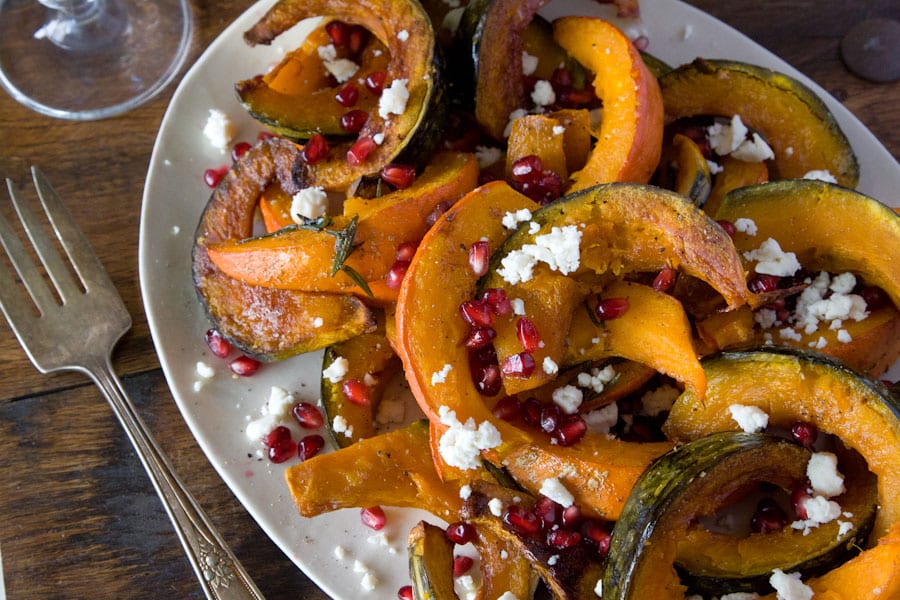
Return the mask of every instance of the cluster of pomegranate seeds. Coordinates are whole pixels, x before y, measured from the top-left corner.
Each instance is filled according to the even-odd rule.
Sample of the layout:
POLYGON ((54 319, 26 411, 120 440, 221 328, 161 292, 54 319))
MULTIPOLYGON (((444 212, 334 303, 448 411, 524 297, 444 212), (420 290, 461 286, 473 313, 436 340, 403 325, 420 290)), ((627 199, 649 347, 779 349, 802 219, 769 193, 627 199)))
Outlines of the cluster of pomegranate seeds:
POLYGON ((405 242, 398 245, 395 261, 389 270, 386 276, 386 284, 389 289, 399 289, 406 274, 417 249, 418 244, 414 242, 405 242))
POLYGON ((788 523, 788 517, 786 513, 776 501, 771 498, 762 498, 757 505, 757 507, 751 519, 751 531, 758 533, 770 533, 782 530, 788 523))
POLYGON ((791 436, 794 441, 807 448, 812 448, 816 441, 818 436, 818 429, 814 424, 807 422, 797 422, 792 425, 791 430, 791 436))
POLYGON ((453 567, 453 576, 458 577, 462 576, 470 570, 474 564, 474 560, 468 556, 461 555, 454 558, 453 567))
POLYGON ((563 446, 573 445, 582 439, 587 431, 587 425, 579 413, 564 414, 556 404, 544 404, 535 398, 530 397, 523 401, 513 397, 506 397, 497 402, 493 409, 494 416, 509 422, 520 420, 527 425, 542 430, 557 444, 563 446))
POLYGON ((369 117, 368 113, 362 110, 356 109, 347 112, 342 115, 340 121, 340 127, 349 133, 358 133, 362 129, 369 117))
POLYGON ((361 509, 360 516, 362 523, 366 526, 377 531, 382 530, 386 523, 386 516, 382 507, 376 505, 361 509))
POLYGON ((206 169, 203 174, 204 183, 211 188, 216 188, 220 182, 228 172, 230 166, 224 165, 219 167, 206 169))
POLYGON ((359 54, 363 48, 368 38, 369 33, 367 29, 359 25, 354 25, 339 21, 331 21, 324 27, 333 45, 337 48, 345 47, 349 49, 350 53, 354 55, 359 54))
POLYGON ((610 320, 618 318, 625 314, 629 307, 629 302, 627 298, 621 297, 600 299, 595 309, 596 316, 602 320, 610 320))
POLYGON ((297 444, 293 440, 289 429, 284 426, 278 426, 267 434, 263 440, 264 445, 267 447, 267 455, 271 462, 276 463, 282 463, 297 455, 297 444))
POLYGON ((488 272, 490 263, 490 254, 489 245, 486 240, 480 240, 473 243, 469 248, 468 259, 469 264, 474 274, 479 277, 483 276, 488 272))
POLYGON ((349 163, 355 166, 359 166, 365 161, 368 156, 377 146, 376 142, 370 137, 366 136, 357 139, 347 152, 346 157, 349 163))
POLYGON ((506 356, 500 366, 501 374, 513 377, 528 378, 533 374, 536 364, 532 354, 526 351, 515 354, 506 356))
POLYGON ((664 267, 656 276, 652 284, 653 289, 659 292, 668 293, 674 288, 677 277, 677 272, 675 269, 668 267, 664 267))
POLYGON ((547 546, 556 550, 565 550, 583 543, 595 549, 602 558, 608 554, 610 538, 610 525, 602 520, 584 517, 579 507, 575 504, 565 508, 556 502, 546 497, 540 497, 529 510, 518 504, 509 505, 500 517, 506 527, 517 534, 527 537, 535 537, 542 536, 547 546))
MULTIPOLYGON (((204 336, 207 346, 213 355, 221 359, 226 359, 233 353, 233 345, 225 339, 218 330, 211 328, 206 331, 204 336)), ((256 373, 262 364, 258 361, 245 355, 241 355, 229 362, 229 368, 235 375, 242 376, 250 376, 256 373)))
POLYGON ((358 406, 366 407, 371 405, 371 400, 370 391, 367 385, 362 381, 358 379, 347 379, 342 382, 341 389, 344 396, 349 402, 358 406))
MULTIPOLYGON (((276 427, 265 436, 262 443, 266 446, 268 459, 274 463, 282 463, 295 457, 304 461, 318 454, 325 445, 325 439, 319 434, 310 434, 302 437, 299 442, 295 442, 288 427, 281 425, 276 427)), ((302 401, 293 407, 292 411, 295 419, 303 428, 310 429, 321 427, 324 423, 324 418, 320 410, 313 405, 302 401)))
POLYGON ((381 179, 398 189, 404 189, 409 187, 415 179, 416 173, 416 168, 412 165, 392 163, 383 167, 381 173, 381 179))
POLYGON ((307 165, 314 165, 325 159, 329 153, 329 146, 327 140, 322 134, 316 133, 311 136, 300 152, 300 157, 307 165))
POLYGON ((544 169, 540 158, 535 155, 528 155, 517 160, 512 164, 510 176, 514 188, 536 202, 543 205, 551 203, 562 195, 563 184, 561 177, 553 171, 544 169))

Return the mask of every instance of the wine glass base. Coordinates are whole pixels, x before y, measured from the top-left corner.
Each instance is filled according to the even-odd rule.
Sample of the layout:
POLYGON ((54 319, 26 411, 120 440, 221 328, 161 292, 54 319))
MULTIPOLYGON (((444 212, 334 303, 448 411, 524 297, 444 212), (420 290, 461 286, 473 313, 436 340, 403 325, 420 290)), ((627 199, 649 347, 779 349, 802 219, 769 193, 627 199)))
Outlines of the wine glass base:
POLYGON ((113 27, 109 32, 91 32, 79 39, 65 38, 59 26, 54 24, 50 11, 34 0, 0 1, 0 84, 18 101, 36 111, 53 117, 76 120, 95 120, 121 114, 149 100, 173 80, 185 62, 190 46, 193 19, 186 0, 163 0, 151 2, 140 0, 107 0, 113 27))

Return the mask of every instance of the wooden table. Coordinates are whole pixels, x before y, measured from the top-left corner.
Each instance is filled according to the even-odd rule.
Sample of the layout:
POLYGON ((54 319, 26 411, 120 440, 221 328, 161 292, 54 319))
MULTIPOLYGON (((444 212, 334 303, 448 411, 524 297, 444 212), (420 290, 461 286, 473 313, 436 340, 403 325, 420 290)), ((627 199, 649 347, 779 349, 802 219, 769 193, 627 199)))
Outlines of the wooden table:
MULTIPOLYGON (((0 550, 8 598, 201 598, 194 576, 168 520, 136 456, 99 392, 79 375, 40 376, 31 365, 5 325, 0 325, 0 550)), ((148 104, 116 119, 86 123, 59 121, 30 112, 0 92, 0 177, 9 177, 24 188, 30 164, 40 165, 57 187, 100 255, 136 322, 118 349, 114 362, 142 415, 171 458, 176 470, 210 515, 268 598, 326 598, 259 529, 206 461, 177 410, 160 369, 143 312, 138 281, 137 242, 142 188, 155 135, 175 85, 148 104)), ((873 85, 847 72, 839 57, 839 42, 852 25, 871 15, 900 19, 900 6, 892 1, 795 0, 766 2, 764 10, 754 0, 694 0, 694 4, 738 28, 814 79, 855 113, 897 157, 900 149, 900 83, 873 85)), ((191 61, 251 2, 234 0, 212 3, 194 1, 195 25, 191 61)), ((8 215, 5 198, 0 204, 8 215)))

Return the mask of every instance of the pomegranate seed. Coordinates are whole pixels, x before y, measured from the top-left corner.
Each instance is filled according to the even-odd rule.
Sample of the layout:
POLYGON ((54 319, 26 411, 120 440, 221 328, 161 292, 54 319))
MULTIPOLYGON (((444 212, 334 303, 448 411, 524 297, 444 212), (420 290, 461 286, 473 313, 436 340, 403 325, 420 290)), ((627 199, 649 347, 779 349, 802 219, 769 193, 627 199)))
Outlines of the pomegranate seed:
POLYGON ((503 523, 513 531, 523 535, 530 536, 534 535, 540 532, 541 526, 540 520, 538 516, 531 512, 526 510, 518 505, 510 505, 504 512, 502 516, 503 523))
POLYGON ((461 316, 466 322, 475 327, 492 327, 494 320, 494 314, 489 304, 483 300, 467 300, 462 303, 459 308, 461 316))
POLYGON ((247 356, 241 356, 234 359, 229 365, 230 370, 237 375, 246 377, 254 375, 258 370, 261 364, 260 362, 247 356))
POLYGON ((470 366, 473 380, 477 389, 482 396, 493 397, 499 393, 502 387, 502 380, 499 366, 495 364, 491 364, 482 363, 470 366))
POLYGON ((751 519, 751 531, 758 533, 768 533, 782 530, 786 526, 788 521, 787 516, 782 508, 772 498, 764 498, 759 501, 755 512, 751 519))
POLYGON ((491 343, 496 335, 496 333, 494 329, 486 327, 473 327, 470 330, 464 342, 465 346, 470 349, 475 349, 483 347, 491 343))
POLYGON ((370 137, 366 136, 360 138, 351 146, 346 155, 348 162, 355 166, 359 166, 365 161, 368 156, 377 146, 374 140, 370 137))
POLYGON ((473 541, 476 536, 476 531, 473 525, 464 521, 459 521, 448 525, 445 531, 446 538, 456 544, 463 545, 473 541))
POLYGON ((284 442, 292 439, 290 430, 285 426, 277 426, 263 438, 263 444, 267 447, 273 447, 284 442))
POLYGON ((399 589, 397 594, 398 600, 414 600, 413 589, 411 585, 405 585, 399 589))
POLYGON ((793 489, 791 496, 791 503, 797 518, 801 520, 806 520, 808 517, 807 511, 805 505, 805 501, 812 498, 812 494, 807 482, 804 481, 793 489))
POLYGON ((239 142, 233 146, 231 153, 232 160, 236 161, 248 151, 251 149, 251 144, 247 142, 239 142))
POLYGON ((349 111, 341 116, 340 123, 341 128, 349 133, 357 133, 362 129, 369 117, 369 114, 365 111, 357 109, 349 111))
POLYGON ((493 409, 493 413, 496 417, 506 421, 512 421, 518 417, 521 413, 522 407, 520 401, 514 396, 506 396, 496 403, 493 409))
POLYGON ((393 163, 383 166, 381 173, 381 179, 399 189, 403 189, 407 188, 413 183, 416 173, 416 168, 412 165, 397 164, 393 163))
POLYGON ((555 88, 568 88, 573 85, 573 81, 571 72, 568 68, 560 66, 555 69, 550 78, 551 85, 555 88))
POLYGON ((278 464, 286 461, 297 455, 297 443, 289 439, 287 440, 283 440, 276 444, 268 448, 267 455, 271 462, 278 464))
POLYGON ((618 318, 627 312, 629 306, 629 302, 627 298, 620 297, 618 298, 608 298, 600 300, 595 310, 597 316, 602 320, 610 320, 618 318))
POLYGON ((408 241, 410 242, 404 242, 398 245, 397 250, 396 259, 399 260, 411 261, 413 258, 418 247, 418 242, 408 241))
POLYGON ((311 136, 300 152, 300 157, 306 164, 313 165, 319 163, 328 156, 329 148, 326 138, 321 134, 316 133, 311 136))
POLYGON ((759 294, 776 290, 780 281, 780 277, 774 275, 762 274, 755 274, 748 283, 748 288, 753 292, 759 294))
POLYGON ((597 99, 593 89, 589 85, 582 89, 577 89, 571 88, 562 90, 557 96, 557 103, 564 107, 573 108, 577 108, 587 106, 593 104, 597 99))
POLYGON ((489 243, 485 240, 480 240, 473 243, 469 249, 468 260, 474 274, 479 278, 488 272, 490 260, 489 243))
POLYGON ((335 100, 342 106, 346 108, 351 108, 359 101, 359 89, 353 82, 347 82, 341 87, 335 95, 335 100))
POLYGON ((650 42, 648 37, 644 35, 640 35, 635 39, 633 40, 633 44, 636 49, 640 51, 645 51, 649 48, 650 42))
POLYGON ((368 38, 368 31, 364 28, 360 26, 354 26, 350 32, 347 44, 349 49, 352 54, 357 55, 363 48, 368 38))
POLYGON ((600 556, 604 557, 608 554, 611 537, 611 534, 608 527, 603 523, 593 519, 585 521, 581 527, 581 532, 584 538, 596 546, 600 556))
POLYGON ((228 166, 223 166, 216 168, 211 168, 204 171, 203 175, 203 179, 206 185, 211 188, 217 187, 220 182, 228 172, 229 168, 228 166))
POLYGON ((558 529, 549 532, 547 536, 547 542, 549 546, 558 549, 563 549, 570 548, 580 543, 582 538, 581 534, 575 531, 562 529, 558 529))
POLYGON ((548 204, 559 198, 562 192, 563 183, 561 177, 556 173, 552 171, 544 171, 532 182, 513 182, 513 187, 536 202, 542 205, 548 204))
POLYGON ((453 573, 454 577, 459 577, 465 574, 472 568, 474 561, 471 557, 462 555, 454 558, 453 569, 453 573))
POLYGON ((558 426, 554 434, 554 439, 556 439, 561 446, 569 446, 574 444, 581 440, 587 431, 587 426, 582 417, 578 414, 565 414, 560 416, 558 426))
POLYGON ((561 415, 560 409, 556 404, 543 405, 542 407, 540 415, 540 426, 543 431, 549 434, 554 434, 558 428, 561 415))
POLYGON ((432 227, 443 214, 447 212, 451 205, 448 201, 440 201, 434 208, 425 218, 425 223, 428 228, 432 227))
POLYGON ((812 448, 816 441, 818 434, 818 429, 814 424, 807 422, 796 422, 791 428, 791 437, 797 442, 807 448, 812 448))
POLYGON ((339 47, 344 46, 348 42, 351 26, 345 22, 339 21, 330 21, 325 27, 326 32, 334 46, 339 47))
POLYGON ((543 497, 538 498, 532 510, 540 519, 542 528, 549 531, 560 523, 562 514, 562 506, 548 497, 543 497))
POLYGON ((667 293, 673 289, 676 280, 677 270, 667 267, 661 270, 654 279, 652 286, 655 291, 667 293))
POLYGON ((524 349, 528 352, 534 352, 541 346, 541 339, 536 327, 532 321, 526 317, 520 317, 516 324, 516 330, 518 339, 524 349))
POLYGON ((300 426, 306 429, 318 429, 324 425, 324 417, 319 408, 312 404, 307 402, 300 402, 293 407, 292 412, 295 419, 300 426))
POLYGON ((410 261, 404 260, 397 260, 392 265, 385 277, 387 287, 394 290, 399 289, 410 265, 410 261))
POLYGON ((522 403, 522 418, 525 423, 533 427, 541 427, 541 417, 543 406, 535 397, 530 397, 522 403))
POLYGON ((531 376, 535 368, 535 362, 531 353, 527 352, 520 353, 508 356, 503 361, 501 368, 501 374, 509 376, 526 378, 531 376))
POLYGON ((533 183, 538 181, 543 170, 541 159, 536 155, 529 155, 516 160, 511 167, 511 177, 514 182, 523 183, 533 183))
POLYGON ((324 439, 321 435, 315 434, 311 434, 302 438, 297 444, 299 460, 303 461, 313 457, 319 453, 325 444, 324 439))
POLYGON ((364 382, 358 379, 348 379, 342 382, 341 389, 344 396, 349 402, 359 406, 370 406, 371 402, 370 393, 369 389, 364 382))
POLYGON ((884 307, 890 305, 890 298, 884 290, 876 286, 865 286, 859 293, 866 303, 866 309, 869 311, 873 311, 884 307))
POLYGON ((722 229, 732 238, 736 235, 737 231, 735 226, 732 222, 725 220, 716 221, 722 229))
POLYGON ((482 300, 487 303, 495 315, 502 316, 512 313, 512 304, 508 297, 505 290, 501 288, 487 288, 482 295, 482 300))
POLYGON ((581 509, 578 505, 573 504, 563 509, 561 521, 563 527, 570 528, 577 526, 581 522, 583 517, 581 509))
POLYGON ((218 330, 212 328, 206 331, 205 337, 206 343, 210 350, 216 357, 224 359, 232 352, 232 344, 224 338, 218 330))
POLYGON ((368 74, 364 80, 364 84, 367 89, 373 93, 379 93, 383 90, 387 76, 387 72, 384 70, 378 70, 368 74))
POLYGON ((361 509, 360 515, 362 523, 366 526, 377 531, 382 529, 386 523, 386 516, 383 508, 377 505, 361 509))

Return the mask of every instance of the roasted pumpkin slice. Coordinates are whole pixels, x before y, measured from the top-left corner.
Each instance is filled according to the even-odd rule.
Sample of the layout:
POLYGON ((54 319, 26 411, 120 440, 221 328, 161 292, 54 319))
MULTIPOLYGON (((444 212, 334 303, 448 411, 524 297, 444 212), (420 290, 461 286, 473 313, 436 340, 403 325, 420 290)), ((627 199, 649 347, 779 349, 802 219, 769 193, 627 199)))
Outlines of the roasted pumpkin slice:
POLYGON ((285 140, 274 138, 256 145, 238 160, 213 193, 202 215, 195 235, 192 257, 193 282, 198 296, 208 315, 220 332, 243 352, 263 360, 273 360, 318 349, 374 329, 375 321, 373 313, 359 299, 349 296, 276 290, 247 284, 224 274, 209 258, 208 247, 213 244, 231 242, 248 237, 252 233, 254 216, 260 195, 277 180, 282 188, 291 189, 291 166, 297 153, 297 146, 285 140))
MULTIPOLYGON (((301 159, 295 163, 294 178, 303 187, 319 186, 329 190, 344 190, 361 177, 378 173, 383 166, 392 162, 404 162, 420 165, 427 161, 445 124, 446 111, 442 64, 431 21, 417 0, 399 0, 390 3, 341 0, 280 0, 243 36, 250 45, 269 44, 279 35, 303 19, 318 16, 364 27, 387 48, 389 59, 385 69, 387 74, 383 92, 377 110, 371 111, 356 140, 332 145, 329 156, 311 166, 301 159), (347 154, 355 144, 351 162, 347 154), (385 100, 389 93, 392 102, 385 100)), ((289 118, 285 117, 281 123, 290 124, 289 118)))
POLYGON ((877 511, 877 484, 875 476, 868 471, 864 461, 857 453, 839 448, 837 452, 840 472, 845 475, 846 492, 833 499, 839 503, 842 513, 840 518, 808 529, 787 525, 780 530, 739 535, 711 531, 699 525, 689 527, 683 539, 678 542, 676 566, 682 581, 694 592, 708 594, 744 591, 765 593, 770 589, 768 583, 773 570, 778 568, 785 572, 801 572, 805 578, 824 574, 857 554, 866 544, 877 511))
POLYGON ((850 144, 828 108, 814 92, 798 81, 784 74, 754 65, 733 61, 698 59, 661 76, 659 81, 665 105, 665 121, 667 125, 679 119, 698 116, 720 116, 730 118, 738 114, 748 127, 758 132, 773 150, 775 157, 769 162, 773 180, 799 178, 813 170, 827 170, 845 187, 855 187, 859 177, 859 166, 850 144))
MULTIPOLYGON (((674 566, 678 542, 697 517, 715 514, 728 500, 747 486, 764 482, 789 490, 804 477, 810 451, 788 441, 768 435, 726 432, 706 436, 674 449, 654 462, 635 484, 612 533, 608 559, 603 575, 603 598, 621 600, 633 598, 682 599, 685 591, 674 566)), ((801 538, 803 532, 794 532, 801 538)))
MULTIPOLYGON (((311 32, 300 47, 292 51, 277 65, 265 74, 235 84, 235 89, 242 104, 249 114, 277 134, 296 140, 305 140, 317 133, 329 136, 345 137, 350 134, 341 124, 341 118, 349 110, 334 99, 344 84, 335 82, 329 75, 318 49, 333 44, 323 24, 311 32)), ((335 49, 334 61, 359 61, 358 72, 364 74, 380 71, 386 68, 389 56, 387 49, 377 38, 371 38, 358 55, 350 55, 346 45, 335 49)), ((356 86, 358 96, 352 108, 368 113, 378 108, 378 96, 364 86, 356 86)))
POLYGON ((674 403, 663 431, 676 442, 696 439, 713 432, 739 429, 728 409, 733 404, 755 406, 767 413, 769 427, 789 427, 797 421, 810 422, 822 432, 837 436, 844 445, 855 450, 866 460, 869 470, 877 476, 879 509, 873 531, 876 539, 900 518, 900 471, 896 468, 900 458, 900 404, 881 383, 867 379, 824 356, 789 348, 769 348, 765 350, 723 353, 702 360, 707 377, 707 396, 701 403, 687 391, 674 403))
MULTIPOLYGON (((572 311, 587 297, 588 289, 635 272, 656 272, 665 267, 673 268, 703 280, 717 290, 732 308, 755 300, 747 288, 741 260, 727 234, 700 210, 679 194, 651 186, 619 183, 598 186, 569 195, 531 215, 530 221, 521 223, 518 228, 492 256, 490 270, 479 284, 481 289, 504 288, 509 298, 523 298, 526 316, 533 322, 544 343, 531 353, 537 368, 527 377, 513 375, 503 378, 507 393, 536 388, 554 375, 542 368, 546 357, 559 364, 564 354, 565 339, 571 328, 572 311)), ((515 320, 503 321, 497 320, 495 344, 500 362, 521 351, 515 320)))
POLYGON ((565 17, 554 21, 554 37, 559 45, 596 75, 593 84, 596 96, 602 100, 603 110, 599 130, 595 132, 596 142, 585 167, 572 175, 571 191, 577 191, 597 184, 618 181, 645 183, 649 181, 660 159, 663 134, 663 103, 657 79, 646 67, 639 52, 621 30, 606 21, 584 17, 565 17))
POLYGON ((712 181, 709 166, 698 145, 690 138, 681 134, 674 134, 672 142, 672 147, 675 175, 672 189, 688 198, 699 207, 704 207, 711 191, 712 181))
POLYGON ((725 195, 735 189, 742 187, 765 183, 769 181, 768 168, 765 162, 753 162, 745 161, 729 156, 725 156, 720 161, 721 171, 715 174, 713 185, 706 203, 702 206, 707 214, 715 215, 725 195))
POLYGON ((321 382, 322 403, 333 439, 339 447, 345 447, 376 434, 376 418, 384 392, 391 379, 400 369, 400 362, 393 351, 385 335, 383 315, 379 315, 379 325, 376 331, 360 335, 326 348, 323 357, 323 374, 321 382), (334 432, 333 424, 339 417, 343 426, 341 432, 334 432), (334 375, 329 369, 337 371, 334 375))
POLYGON ((455 596, 453 578, 453 544, 446 536, 444 528, 420 520, 410 531, 407 544, 410 574, 415 598, 428 599, 451 598, 455 596))

